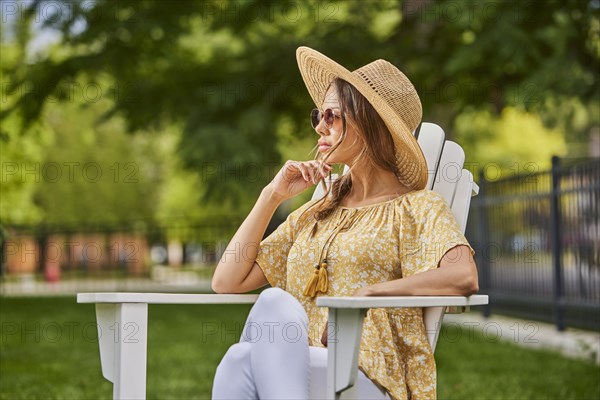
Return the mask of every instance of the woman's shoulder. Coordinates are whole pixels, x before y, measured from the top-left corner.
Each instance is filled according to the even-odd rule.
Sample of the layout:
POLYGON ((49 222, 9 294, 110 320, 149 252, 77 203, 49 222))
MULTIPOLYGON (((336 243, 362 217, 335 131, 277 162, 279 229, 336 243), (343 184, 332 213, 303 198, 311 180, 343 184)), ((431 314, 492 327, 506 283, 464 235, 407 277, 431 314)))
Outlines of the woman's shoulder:
POLYGON ((405 203, 410 206, 417 206, 421 205, 426 206, 433 206, 437 204, 446 204, 444 198, 438 193, 434 191, 427 189, 420 190, 416 190, 408 193, 404 196, 405 203))
POLYGON ((422 223, 427 220, 433 218, 440 213, 445 214, 448 210, 448 205, 442 196, 438 193, 434 191, 426 189, 414 191, 407 194, 403 200, 397 204, 396 212, 402 216, 406 220, 411 220, 417 223, 422 223))

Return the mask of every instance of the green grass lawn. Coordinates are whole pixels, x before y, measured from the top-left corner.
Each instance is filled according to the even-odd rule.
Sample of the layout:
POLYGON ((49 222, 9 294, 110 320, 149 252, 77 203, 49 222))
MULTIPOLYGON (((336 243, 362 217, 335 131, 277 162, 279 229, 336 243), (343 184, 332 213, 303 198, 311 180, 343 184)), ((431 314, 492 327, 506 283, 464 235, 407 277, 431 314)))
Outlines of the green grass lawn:
MULTIPOLYGON (((108 399, 112 397, 112 387, 101 375, 93 304, 76 304, 74 297, 57 298, 0 298, 0 399, 108 399)), ((438 369, 438 397, 442 399, 600 399, 600 368, 592 363, 564 358, 554 353, 524 349, 505 342, 494 342, 478 337, 470 338, 465 330, 457 341, 456 329, 441 335, 436 354, 438 369)), ((147 398, 192 399, 210 399, 212 380, 216 365, 229 346, 237 341, 250 306, 229 305, 209 306, 187 305, 183 306, 153 305, 150 310, 147 398)))

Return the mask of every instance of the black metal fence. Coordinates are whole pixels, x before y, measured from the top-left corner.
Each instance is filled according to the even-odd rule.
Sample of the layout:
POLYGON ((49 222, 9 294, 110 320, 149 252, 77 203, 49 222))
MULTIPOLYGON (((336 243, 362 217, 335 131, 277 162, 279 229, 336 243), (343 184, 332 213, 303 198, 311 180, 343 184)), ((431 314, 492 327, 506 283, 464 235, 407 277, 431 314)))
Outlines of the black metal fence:
POLYGON ((552 170, 544 172, 525 174, 491 182, 480 179, 480 195, 473 199, 466 233, 475 248, 480 277, 480 292, 490 295, 490 303, 484 311, 488 315, 492 312, 552 322, 562 331, 568 326, 600 330, 600 160, 561 160, 553 157, 552 170))

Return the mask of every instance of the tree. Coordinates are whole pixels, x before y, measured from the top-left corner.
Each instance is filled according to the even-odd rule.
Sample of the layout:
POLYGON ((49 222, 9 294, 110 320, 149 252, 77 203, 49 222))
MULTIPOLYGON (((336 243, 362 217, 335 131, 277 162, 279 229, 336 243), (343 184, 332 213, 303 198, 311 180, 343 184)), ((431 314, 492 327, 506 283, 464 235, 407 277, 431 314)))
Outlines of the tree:
MULTIPOLYGON (((376 58, 386 58, 401 68, 415 83, 424 103, 425 119, 448 127, 464 109, 490 109, 499 115, 506 106, 515 106, 542 114, 547 125, 572 128, 570 106, 578 102, 587 115, 587 123, 576 125, 577 138, 584 139, 591 126, 598 125, 599 21, 597 1, 549 0, 541 8, 536 1, 352 1, 305 1, 293 2, 229 1, 170 2, 156 1, 133 3, 98 1, 91 4, 64 2, 66 13, 57 12, 44 19, 44 27, 62 32, 60 46, 25 68, 11 71, 16 91, 28 84, 38 88, 38 96, 23 92, 16 103, 1 112, 4 119, 17 111, 27 125, 37 120, 48 97, 66 91, 62 88, 85 72, 87 76, 106 74, 114 79, 114 105, 104 118, 117 114, 124 116, 130 132, 176 123, 183 127, 179 151, 184 166, 206 177, 205 201, 219 202, 226 198, 239 203, 245 198, 253 198, 269 179, 273 164, 281 164, 278 130, 284 120, 297 137, 309 136, 310 129, 304 118, 312 106, 297 70, 294 52, 298 45, 310 45, 352 69, 376 58), (244 170, 255 167, 257 179, 251 180, 229 171, 244 170)), ((41 15, 47 3, 38 0, 27 8, 27 15, 41 15)))
POLYGON ((154 219, 160 186, 164 172, 159 158, 154 150, 156 145, 148 135, 127 136, 122 120, 116 118, 95 125, 98 114, 95 108, 107 107, 99 104, 92 108, 79 102, 63 102, 59 107, 52 105, 45 110, 46 131, 52 135, 52 141, 44 147, 44 160, 38 167, 40 179, 35 192, 36 203, 45 211, 45 221, 64 223, 98 222, 118 224, 129 224, 133 221, 150 221, 154 219))
MULTIPOLYGON (((51 137, 41 126, 39 122, 31 124, 26 135, 21 134, 21 122, 17 115, 13 113, 2 120, 0 135, 1 175, 0 184, 0 216, 3 222, 9 220, 13 223, 22 224, 37 222, 42 218, 43 212, 34 201, 34 195, 36 187, 35 171, 26 170, 26 166, 39 165, 43 160, 42 147, 51 141, 51 137)), ((16 45, 9 45, 1 42, 0 49, 2 56, 2 66, 17 64, 23 56, 16 45)), ((14 101, 16 96, 8 96, 7 87, 4 83, 8 80, 4 68, 0 68, 0 74, 2 105, 9 104, 14 101)))
POLYGON ((538 115, 521 111, 514 107, 506 107, 499 116, 483 111, 464 112, 456 120, 457 141, 463 145, 467 157, 466 165, 476 177, 482 170, 489 181, 519 175, 531 176, 536 173, 550 168, 550 160, 553 155, 566 155, 566 147, 565 138, 558 129, 549 129, 544 126, 538 115))

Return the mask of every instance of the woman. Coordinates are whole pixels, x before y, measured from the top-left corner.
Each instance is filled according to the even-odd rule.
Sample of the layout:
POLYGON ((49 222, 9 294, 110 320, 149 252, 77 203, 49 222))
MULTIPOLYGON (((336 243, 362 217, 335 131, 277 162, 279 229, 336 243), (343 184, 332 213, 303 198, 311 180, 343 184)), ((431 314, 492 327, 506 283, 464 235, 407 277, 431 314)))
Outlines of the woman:
MULTIPOLYGON (((427 168, 423 155, 412 133, 420 123, 422 112, 419 98, 412 84, 395 66, 383 60, 378 60, 351 72, 315 50, 301 46, 297 51, 298 64, 305 83, 318 108, 311 115, 311 122, 318 136, 318 154, 312 162, 288 161, 262 192, 256 204, 231 241, 214 274, 212 285, 216 293, 244 293, 271 283, 272 288, 263 291, 249 314, 240 342, 231 347, 218 367, 213 387, 213 398, 307 399, 325 397, 327 353, 326 346, 327 309, 316 307, 317 296, 470 295, 478 291, 476 267, 472 258, 472 249, 462 234, 444 200, 436 193, 426 190, 427 168), (334 162, 349 165, 349 172, 333 183, 324 199, 309 202, 295 211, 266 240, 260 241, 275 210, 283 201, 322 181, 328 174, 334 162)), ((363 399, 430 399, 435 397, 435 363, 422 320, 422 308, 412 309, 370 309, 365 319, 359 357, 359 372, 356 397, 363 399)))

